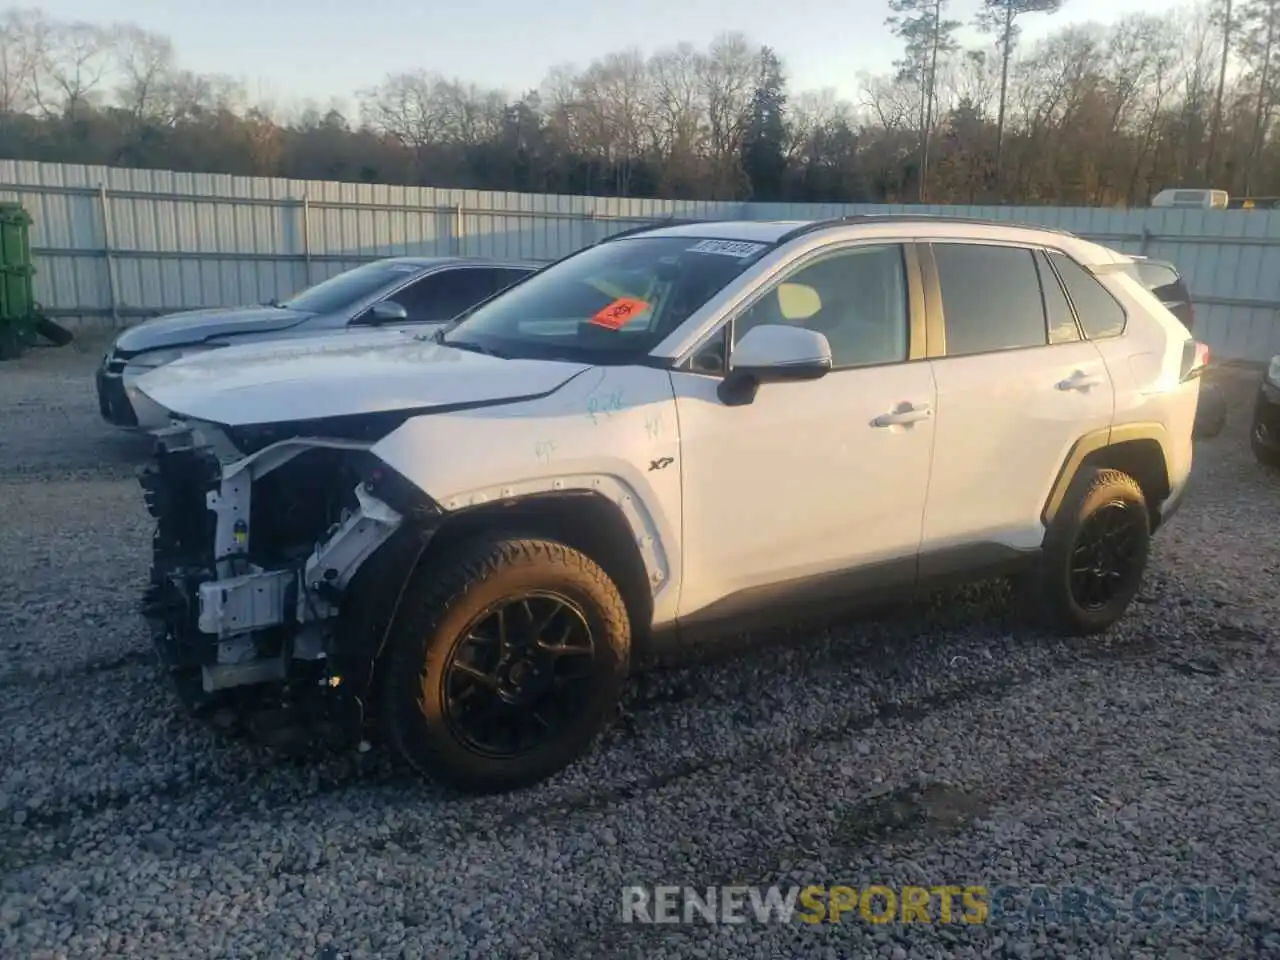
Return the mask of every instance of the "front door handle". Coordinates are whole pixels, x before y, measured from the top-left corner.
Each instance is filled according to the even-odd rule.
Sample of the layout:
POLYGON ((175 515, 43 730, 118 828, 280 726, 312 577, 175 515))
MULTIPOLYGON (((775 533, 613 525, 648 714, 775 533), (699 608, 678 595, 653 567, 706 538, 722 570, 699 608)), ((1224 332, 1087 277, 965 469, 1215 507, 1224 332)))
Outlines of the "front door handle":
POLYGON ((897 425, 908 425, 928 419, 932 416, 932 408, 928 405, 915 406, 908 404, 902 404, 892 412, 880 415, 871 422, 872 427, 885 428, 897 425))
POLYGON ((1094 387, 1102 386, 1105 382, 1102 378, 1086 374, 1084 371, 1076 370, 1066 379, 1060 381, 1056 384, 1056 388, 1063 391, 1074 390, 1086 391, 1094 387))

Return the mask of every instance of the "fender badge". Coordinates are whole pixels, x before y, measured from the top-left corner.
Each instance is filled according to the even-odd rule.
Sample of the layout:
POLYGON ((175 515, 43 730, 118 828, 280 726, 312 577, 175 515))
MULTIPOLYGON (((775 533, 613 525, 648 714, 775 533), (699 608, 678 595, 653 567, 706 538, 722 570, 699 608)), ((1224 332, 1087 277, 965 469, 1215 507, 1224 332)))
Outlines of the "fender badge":
POLYGON ((664 457, 651 461, 649 467, 650 472, 663 469, 674 462, 673 458, 669 457, 664 457))

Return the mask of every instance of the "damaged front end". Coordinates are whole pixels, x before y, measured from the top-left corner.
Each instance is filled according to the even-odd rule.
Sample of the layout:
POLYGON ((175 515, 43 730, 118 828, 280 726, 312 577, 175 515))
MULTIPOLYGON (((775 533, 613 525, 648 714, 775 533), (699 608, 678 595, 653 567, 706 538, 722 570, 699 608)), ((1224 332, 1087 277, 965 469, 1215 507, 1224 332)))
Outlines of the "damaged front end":
POLYGON ((248 448, 217 425, 181 423, 158 433, 155 456, 139 475, 148 511, 156 522, 151 575, 143 606, 158 653, 190 707, 231 705, 258 730, 280 732, 273 740, 289 739, 323 719, 331 729, 354 733, 363 729, 377 656, 406 580, 425 547, 438 509, 370 453, 369 440, 294 435, 248 448))

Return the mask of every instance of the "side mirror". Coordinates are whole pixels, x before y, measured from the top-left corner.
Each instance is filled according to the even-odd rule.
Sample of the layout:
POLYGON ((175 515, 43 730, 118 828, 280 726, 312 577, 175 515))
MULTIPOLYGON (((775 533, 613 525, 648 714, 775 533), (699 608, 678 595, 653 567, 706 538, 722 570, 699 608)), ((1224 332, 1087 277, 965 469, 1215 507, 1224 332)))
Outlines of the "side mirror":
POLYGON ((813 380, 823 377, 830 371, 832 363, 829 343, 824 335, 807 328, 782 324, 763 324, 751 329, 732 349, 729 371, 719 387, 718 396, 727 405, 742 405, 752 402, 759 386, 766 383, 813 380))
POLYGON ((408 320, 407 312, 402 305, 393 301, 385 300, 374 304, 366 315, 366 322, 375 325, 386 323, 404 322, 408 320))

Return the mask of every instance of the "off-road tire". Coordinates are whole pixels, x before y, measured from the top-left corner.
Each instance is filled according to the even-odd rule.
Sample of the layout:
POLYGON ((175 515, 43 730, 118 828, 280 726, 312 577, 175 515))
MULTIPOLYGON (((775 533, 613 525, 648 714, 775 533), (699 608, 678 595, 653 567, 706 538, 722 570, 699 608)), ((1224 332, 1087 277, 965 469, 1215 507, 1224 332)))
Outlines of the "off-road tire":
POLYGON ((614 715, 629 663, 631 630, 625 604, 616 585, 598 565, 584 554, 558 542, 538 539, 491 539, 472 543, 418 569, 411 577, 399 615, 392 627, 381 665, 381 709, 384 728, 394 752, 418 773, 472 793, 496 793, 522 788, 557 773, 577 759, 614 715), (551 590, 576 602, 592 633, 594 649, 591 665, 590 699, 578 724, 537 750, 513 758, 497 759, 476 752, 455 736, 444 713, 444 674, 462 630, 487 606, 523 590, 551 590))
POLYGON ((1041 557, 1036 569, 1014 581, 1016 602, 1023 612, 1036 622, 1054 632, 1070 636, 1083 636, 1104 632, 1122 618, 1140 587, 1149 552, 1150 518, 1145 498, 1137 481, 1123 471, 1085 466, 1076 475, 1046 534, 1041 557), (1079 604, 1073 594, 1070 579, 1077 537, 1085 523, 1094 513, 1116 501, 1123 503, 1140 529, 1140 538, 1135 556, 1136 572, 1106 605, 1098 609, 1089 609, 1079 604))

